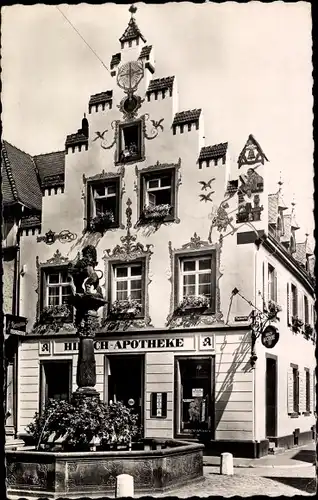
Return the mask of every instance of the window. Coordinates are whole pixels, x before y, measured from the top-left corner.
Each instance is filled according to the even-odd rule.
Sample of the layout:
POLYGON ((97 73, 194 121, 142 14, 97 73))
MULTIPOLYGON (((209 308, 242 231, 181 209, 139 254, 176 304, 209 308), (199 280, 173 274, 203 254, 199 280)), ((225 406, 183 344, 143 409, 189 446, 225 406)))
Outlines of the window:
MULTIPOLYGON (((61 306, 69 304, 69 298, 71 295, 71 289, 69 284, 68 273, 67 269, 59 268, 61 269, 53 269, 45 270, 42 275, 43 294, 42 295, 42 310, 45 306, 48 310, 61 306)), ((73 320, 73 308, 69 306, 69 315, 65 316, 65 312, 61 313, 61 316, 65 317, 65 322, 69 322, 73 320)), ((56 312, 56 316, 59 316, 59 312, 57 308, 56 312)))
POLYGON ((205 312, 214 313, 215 311, 215 256, 210 254, 211 255, 202 255, 193 257, 187 256, 180 258, 179 263, 179 284, 177 288, 178 292, 177 301, 180 303, 185 298, 189 296, 197 296, 202 295, 208 298, 211 307, 205 312))
POLYGON ((297 289, 295 285, 291 284, 291 289, 292 307, 292 315, 293 317, 297 317, 298 315, 298 294, 297 289))
POLYGON ((306 404, 305 409, 306 407, 306 413, 310 412, 311 408, 310 407, 310 389, 311 391, 310 384, 310 373, 309 369, 305 369, 305 381, 306 387, 305 385, 306 391, 306 404))
POLYGON ((292 368, 293 380, 293 412, 295 413, 299 413, 299 374, 298 367, 294 367, 292 368))
POLYGON ((142 213, 145 207, 149 207, 151 209, 158 206, 167 205, 172 208, 167 207, 167 214, 164 220, 173 219, 175 215, 175 170, 172 169, 151 174, 146 174, 142 175, 141 180, 142 187, 140 212, 142 213))
POLYGON ((143 308, 143 263, 134 263, 133 264, 115 265, 113 268, 113 273, 114 277, 113 284, 114 284, 113 293, 114 300, 120 301, 129 299, 130 300, 134 300, 140 303, 143 308))
POLYGON ((130 124, 120 126, 119 145, 119 162, 127 162, 141 159, 142 155, 142 132, 141 121, 130 124))
POLYGON ((276 302, 277 300, 277 279, 276 272, 274 268, 274 267, 269 264, 268 267, 268 299, 273 301, 276 302))
POLYGON ((304 295, 304 320, 305 324, 308 324, 309 322, 309 308, 308 299, 306 295, 304 295))
MULTIPOLYGON (((94 223, 99 216, 106 216, 104 221, 105 227, 119 227, 119 204, 120 206, 119 198, 119 178, 111 178, 113 179, 101 182, 93 182, 88 185, 88 222, 91 229, 95 229, 94 223)), ((102 229, 96 226, 96 230, 102 229)))
POLYGON ((50 362, 44 361, 40 363, 40 408, 42 412, 49 399, 62 400, 69 400, 71 395, 71 376, 72 366, 71 361, 64 360, 62 361, 54 361, 50 362))

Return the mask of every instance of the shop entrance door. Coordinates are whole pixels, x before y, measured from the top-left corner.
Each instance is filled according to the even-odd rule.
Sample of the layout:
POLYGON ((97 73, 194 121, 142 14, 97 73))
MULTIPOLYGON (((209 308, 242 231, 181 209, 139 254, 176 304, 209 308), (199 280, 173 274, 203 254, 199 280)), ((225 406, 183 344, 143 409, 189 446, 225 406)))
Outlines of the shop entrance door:
POLYGON ((139 416, 139 424, 143 424, 143 413, 144 371, 144 355, 112 355, 107 356, 108 368, 108 402, 121 402, 139 416))
POLYGON ((176 436, 198 437, 201 439, 209 439, 213 438, 214 421, 214 385, 213 381, 214 369, 214 358, 210 357, 195 357, 191 358, 180 358, 176 360, 176 394, 177 398, 176 405, 176 436))
POLYGON ((267 356, 266 361, 266 437, 275 437, 277 431, 276 427, 277 413, 277 406, 276 404, 277 396, 276 392, 277 388, 276 363, 276 359, 267 356))

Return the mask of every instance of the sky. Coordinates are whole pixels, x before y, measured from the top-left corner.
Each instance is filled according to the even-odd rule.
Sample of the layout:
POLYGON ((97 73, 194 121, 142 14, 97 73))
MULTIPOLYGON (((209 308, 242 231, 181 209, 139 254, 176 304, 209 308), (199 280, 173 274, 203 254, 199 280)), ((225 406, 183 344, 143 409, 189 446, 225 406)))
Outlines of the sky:
MULTIPOLYGON (((175 75, 178 81, 179 97, 179 111, 202 107, 204 115, 206 146, 228 141, 231 155, 236 160, 250 133, 254 135, 268 158, 270 192, 277 192, 280 175, 283 181, 284 200, 289 207, 294 197, 296 205, 296 216, 299 226, 297 241, 303 241, 306 232, 312 233, 314 227, 313 212, 313 131, 311 7, 309 2, 286 3, 282 2, 265 3, 253 2, 242 4, 234 2, 194 4, 190 2, 170 3, 161 4, 137 3, 136 21, 148 44, 153 46, 156 62, 155 78, 175 75)), ((32 155, 64 149, 66 135, 77 131, 91 95, 112 88, 115 83, 109 73, 55 6, 37 4, 32 6, 16 5, 2 8, 2 114, 3 138, 32 155)), ((109 69, 111 55, 120 50, 119 38, 123 33, 129 21, 129 4, 117 4, 92 5, 83 3, 78 5, 60 4, 59 8, 72 23, 109 69)))

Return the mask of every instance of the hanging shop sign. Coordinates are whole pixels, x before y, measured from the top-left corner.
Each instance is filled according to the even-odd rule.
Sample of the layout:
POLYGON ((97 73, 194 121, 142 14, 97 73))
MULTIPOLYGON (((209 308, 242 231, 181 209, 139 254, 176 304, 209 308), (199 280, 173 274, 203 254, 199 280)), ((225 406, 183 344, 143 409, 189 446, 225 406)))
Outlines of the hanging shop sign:
POLYGON ((261 335, 261 341, 265 348, 273 348, 277 343, 279 339, 279 333, 276 327, 272 325, 268 325, 264 330, 261 335))
MULTIPOLYGON (((96 353, 122 352, 141 351, 191 351, 195 350, 195 340, 194 335, 190 337, 176 337, 144 338, 140 339, 136 338, 130 339, 106 340, 96 340, 94 343, 94 349, 96 353)), ((77 353, 79 346, 79 342, 66 340, 55 340, 53 350, 55 355, 56 354, 77 353)))
POLYGON ((19 316, 8 314, 6 314, 6 334, 25 335, 27 322, 27 318, 19 316))

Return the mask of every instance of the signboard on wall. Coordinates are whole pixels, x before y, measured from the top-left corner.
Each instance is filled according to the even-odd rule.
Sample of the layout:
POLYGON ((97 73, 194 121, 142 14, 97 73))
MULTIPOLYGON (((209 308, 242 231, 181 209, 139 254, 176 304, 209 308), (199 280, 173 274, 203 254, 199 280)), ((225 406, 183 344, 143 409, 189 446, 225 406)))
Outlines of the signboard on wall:
POLYGON ((167 416, 167 393, 165 392, 157 392, 155 393, 151 393, 151 418, 166 418, 167 416))
POLYGON ((21 335, 25 335, 27 322, 27 318, 10 314, 6 314, 6 333, 7 335, 12 334, 21 335))
MULTIPOLYGON (((195 350, 195 340, 194 336, 188 337, 183 337, 164 336, 156 338, 139 338, 111 340, 95 340, 94 345, 95 353, 123 352, 160 351, 191 351, 195 350)), ((55 340, 53 350, 54 354, 78 353, 79 341, 61 340, 55 340)))

